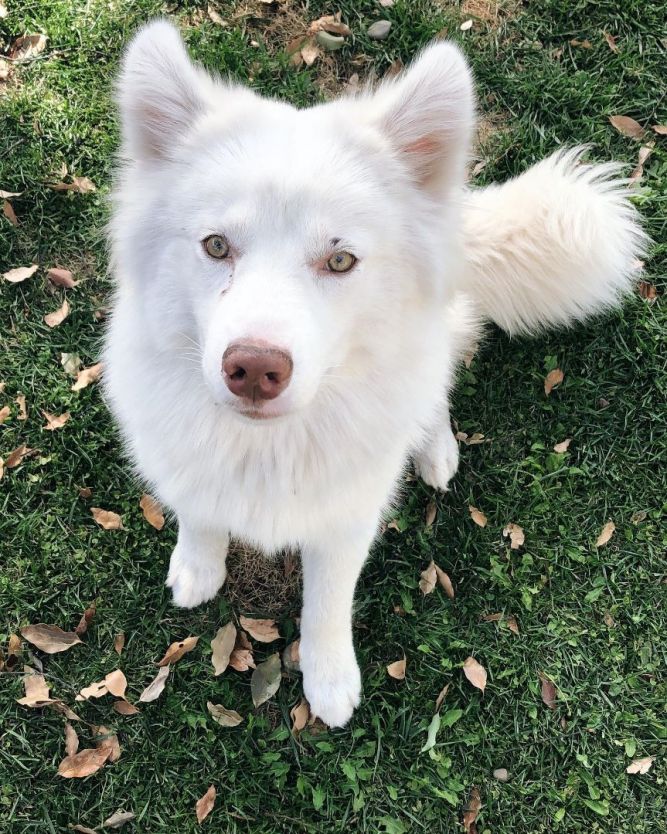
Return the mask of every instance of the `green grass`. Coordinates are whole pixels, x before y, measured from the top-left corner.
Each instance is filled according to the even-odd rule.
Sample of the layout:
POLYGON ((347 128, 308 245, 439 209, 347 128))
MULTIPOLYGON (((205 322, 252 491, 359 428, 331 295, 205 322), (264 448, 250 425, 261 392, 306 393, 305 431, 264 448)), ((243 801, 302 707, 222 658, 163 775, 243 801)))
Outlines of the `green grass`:
MULTIPOLYGON (((122 629, 129 639, 120 661, 136 699, 169 642, 189 634, 201 635, 200 645, 176 665, 162 698, 131 719, 113 714, 107 699, 79 707, 85 720, 115 728, 124 750, 120 760, 85 781, 63 781, 55 772, 64 752, 62 717, 17 706, 22 687, 17 675, 0 674, 0 832, 66 832, 75 823, 95 827, 120 807, 137 813, 124 831, 178 834, 197 831, 193 805, 211 783, 219 789, 216 808, 204 826, 213 831, 271 834, 278 832, 456 832, 472 785, 479 786, 483 803, 477 831, 492 834, 641 834, 663 830, 667 813, 667 765, 665 459, 665 314, 661 304, 632 299, 622 312, 582 328, 528 342, 492 333, 469 369, 462 373, 452 409, 461 431, 483 431, 492 442, 462 449, 462 466, 449 495, 434 496, 420 483, 411 484, 398 520, 403 532, 387 531, 367 565, 357 599, 356 636, 364 681, 364 701, 346 730, 291 739, 289 710, 300 698, 300 677, 288 677, 269 706, 252 710, 248 675, 211 676, 208 641, 232 613, 223 593, 211 604, 191 612, 173 609, 163 582, 175 532, 171 524, 159 533, 144 523, 137 504, 140 494, 95 386, 74 394, 58 360, 62 351, 78 353, 86 365, 96 360, 102 330, 93 313, 109 294, 103 233, 117 131, 109 93, 120 50, 138 23, 166 9, 159 1, 8 0, 10 15, 0 22, 1 46, 28 31, 49 35, 46 52, 16 70, 0 99, 0 188, 23 193, 12 201, 21 224, 16 228, 0 216, 0 271, 34 262, 71 267, 84 282, 68 294, 73 314, 53 331, 41 319, 63 299, 47 290, 42 271, 22 285, 1 284, 0 407, 25 393, 30 417, 23 423, 13 414, 1 429, 0 456, 24 442, 41 451, 0 481, 0 638, 38 620, 71 628, 94 599, 99 611, 82 647, 42 660, 55 695, 65 698, 117 666, 112 637, 122 629), (418 588, 419 573, 432 557, 454 579, 458 595, 451 603, 439 590, 424 599, 418 588), (452 682, 442 711, 462 710, 454 725, 441 729, 432 753, 421 753, 438 691, 452 682), (99 185, 95 194, 57 193, 43 185, 63 164, 99 185), (247 718, 239 728, 223 730, 205 712, 208 699, 236 709, 247 718), (104 532, 90 519, 90 503, 123 512, 126 532, 104 532), (466 682, 460 666, 471 653, 488 669, 489 683, 484 696, 466 682), (525 528, 525 548, 511 552, 500 531, 511 520, 525 528), (73 414, 63 431, 43 432, 40 409, 73 414), (540 700, 539 672, 555 680, 560 694, 553 712, 540 700), (543 375, 556 364, 565 371, 565 383, 547 399, 542 390, 543 375), (633 752, 658 757, 648 775, 625 774, 633 752), (384 666, 405 653, 409 663, 405 682, 388 680, 384 666), (480 618, 495 611, 516 614, 522 634, 480 618), (594 540, 609 517, 618 529, 610 544, 596 551, 594 540), (470 521, 468 502, 484 510, 490 523, 482 530, 470 521), (436 523, 425 530, 424 509, 434 497, 439 508, 436 523), (552 445, 568 436, 574 439, 566 455, 553 454, 552 445), (492 770, 507 767, 509 783, 495 782, 492 770), (92 487, 92 501, 79 499, 77 486, 92 487)), ((501 127, 485 144, 482 183, 516 173, 561 144, 591 142, 593 157, 634 163, 639 145, 610 128, 608 115, 630 115, 645 125, 666 122, 664 3, 632 0, 518 2, 494 25, 479 21, 464 35, 457 3, 399 0, 387 10, 372 0, 312 1, 303 12, 306 20, 339 10, 355 34, 328 66, 328 84, 406 60, 442 29, 462 43, 476 71, 481 109, 501 127), (387 41, 367 39, 366 26, 383 15, 395 23, 387 41), (602 38, 605 31, 619 36, 616 55, 602 38), (573 38, 590 40, 590 50, 568 44, 573 38)), ((206 20, 206 3, 185 2, 168 4, 198 59, 302 105, 319 100, 322 68, 296 69, 261 36, 266 22, 279 13, 263 7, 264 20, 240 16, 224 29, 206 20)), ((667 139, 657 137, 637 198, 655 242, 647 267, 648 277, 663 293, 667 248, 667 139)), ((280 624, 286 638, 296 630, 291 610, 280 624)), ((232 22, 233 4, 218 3, 220 13, 232 22)), ((258 647, 260 660, 276 648, 258 647)))

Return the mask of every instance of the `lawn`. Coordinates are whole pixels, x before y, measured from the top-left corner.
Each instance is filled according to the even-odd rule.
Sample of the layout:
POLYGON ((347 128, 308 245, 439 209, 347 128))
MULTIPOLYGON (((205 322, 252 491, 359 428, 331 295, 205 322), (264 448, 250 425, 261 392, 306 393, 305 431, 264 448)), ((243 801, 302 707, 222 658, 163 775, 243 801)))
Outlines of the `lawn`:
MULTIPOLYGON (((37 451, 3 473, 0 488, 0 646, 30 622, 73 628, 88 605, 97 609, 82 644, 50 657, 24 643, 19 665, 0 672, 0 832, 59 834, 78 824, 96 830, 118 809, 135 813, 123 832, 184 834, 198 830, 194 803, 214 784, 218 800, 201 829, 219 832, 349 832, 411 834, 463 831, 462 818, 476 787, 482 805, 470 834, 642 834, 664 830, 667 813, 667 612, 665 398, 667 393, 664 294, 667 257, 667 139, 650 128, 667 122, 665 4, 648 0, 540 0, 521 2, 399 0, 384 9, 377 0, 161 3, 156 0, 7 0, 0 4, 0 53, 7 56, 19 35, 45 34, 45 48, 24 61, 0 64, 0 180, 18 220, 0 215, 0 273, 35 263, 41 268, 23 283, 0 282, 0 407, 9 406, 0 441, 1 458, 23 444, 37 451), (96 363, 110 290, 104 229, 118 133, 110 91, 121 50, 140 21, 165 13, 178 23, 195 58, 300 106, 317 102, 341 89, 353 77, 382 77, 443 31, 463 46, 477 74, 482 122, 473 183, 484 184, 516 173, 563 144, 590 143, 592 157, 636 164, 641 142, 613 129, 609 116, 628 115, 647 129, 642 144, 653 146, 634 197, 655 243, 646 264, 645 291, 657 286, 657 299, 633 296, 622 311, 568 332, 514 341, 492 330, 469 367, 462 370, 452 409, 459 430, 487 441, 462 447, 462 465, 449 493, 437 495, 416 480, 407 485, 404 507, 373 550, 358 592, 355 631, 364 684, 363 703, 345 730, 291 732, 290 711, 302 698, 299 674, 285 674, 276 696, 255 710, 250 697, 250 672, 212 673, 210 642, 219 627, 245 613, 277 618, 281 641, 253 644, 258 663, 297 636, 298 591, 278 589, 276 603, 254 579, 247 559, 237 558, 230 590, 194 612, 174 609, 163 583, 176 529, 170 520, 160 532, 147 523, 138 504, 144 488, 134 479, 95 383, 75 392, 61 356, 75 353, 84 367, 96 363), (54 696, 76 707, 81 747, 91 747, 92 725, 104 725, 119 737, 122 755, 88 778, 65 780, 56 771, 65 754, 64 717, 52 710, 20 707, 22 665, 41 663, 54 696), (76 704, 75 693, 120 666, 133 703, 158 670, 155 665, 170 643, 190 635, 201 639, 172 669, 164 693, 133 717, 115 713, 111 696, 76 704), (317 17, 338 12, 352 31, 339 51, 320 56, 311 67, 291 61, 284 48, 317 17), (457 594, 451 601, 439 587, 426 597, 419 588, 420 574, 432 559, 451 576, 457 594), (245 719, 235 728, 221 728, 207 712, 208 700, 238 711, 245 719), (467 682, 462 664, 472 655, 489 673, 484 693, 467 682), (67 290, 50 286, 45 271, 54 265, 71 270, 80 285, 67 290), (92 519, 91 506, 121 513, 124 530, 104 530, 92 519), (439 692, 448 684, 434 747, 422 753, 439 692), (74 176, 90 178, 97 190, 80 193, 48 187, 74 176), (514 550, 501 532, 510 521, 524 528, 525 544, 514 550), (370 40, 367 26, 381 18, 393 22, 386 40, 370 40), (564 372, 563 383, 546 397, 542 380, 556 366, 564 372), (47 432, 42 411, 72 415, 64 427, 47 432), (71 312, 58 327, 43 322, 67 298, 71 312), (389 678, 386 665, 406 655, 406 680, 389 678), (627 774, 632 759, 655 757, 648 773, 627 774), (543 702, 541 677, 556 685, 555 704, 543 702), (600 531, 612 519, 616 529, 608 544, 595 547, 600 531), (469 504, 487 516, 485 528, 473 523, 469 504), (127 636, 120 658, 113 647, 119 631, 127 636), (27 418, 21 419, 18 395, 26 396, 27 418), (568 437, 567 451, 552 450, 568 437)), ((279 586, 284 569, 276 565, 269 581, 279 586)))

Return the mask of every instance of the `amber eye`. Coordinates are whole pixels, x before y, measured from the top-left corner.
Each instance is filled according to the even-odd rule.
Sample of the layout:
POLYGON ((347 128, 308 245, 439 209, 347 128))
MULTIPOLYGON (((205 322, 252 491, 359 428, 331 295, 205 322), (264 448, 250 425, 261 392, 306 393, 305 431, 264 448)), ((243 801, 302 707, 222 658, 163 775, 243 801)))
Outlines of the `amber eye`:
POLYGON ((331 256, 327 262, 327 267, 330 271, 338 273, 345 273, 351 270, 357 262, 357 258, 349 252, 341 251, 331 256))
POLYGON ((211 235, 203 240, 203 245, 206 252, 210 257, 218 259, 223 259, 227 257, 229 253, 229 245, 226 239, 220 235, 211 235))

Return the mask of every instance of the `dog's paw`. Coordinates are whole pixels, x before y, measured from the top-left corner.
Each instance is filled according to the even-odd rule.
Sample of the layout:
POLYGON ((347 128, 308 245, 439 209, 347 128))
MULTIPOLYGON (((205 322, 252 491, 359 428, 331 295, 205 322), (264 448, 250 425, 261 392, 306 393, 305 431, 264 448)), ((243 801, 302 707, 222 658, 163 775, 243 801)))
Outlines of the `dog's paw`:
POLYGON ((447 426, 438 431, 414 457, 415 473, 429 486, 442 491, 447 491, 449 482, 456 473, 459 463, 459 452, 458 443, 450 428, 447 426))
POLYGON ((361 694, 361 674, 353 650, 345 653, 343 657, 339 655, 316 659, 311 663, 301 650, 300 665, 302 670, 304 694, 309 703, 311 713, 319 718, 330 727, 344 727, 351 718, 355 708, 359 705, 361 694))
POLYGON ((226 579, 226 570, 224 557, 215 559, 201 559, 194 555, 187 553, 183 547, 177 544, 172 554, 166 585, 171 588, 173 596, 173 602, 177 607, 192 608, 214 598, 226 579))

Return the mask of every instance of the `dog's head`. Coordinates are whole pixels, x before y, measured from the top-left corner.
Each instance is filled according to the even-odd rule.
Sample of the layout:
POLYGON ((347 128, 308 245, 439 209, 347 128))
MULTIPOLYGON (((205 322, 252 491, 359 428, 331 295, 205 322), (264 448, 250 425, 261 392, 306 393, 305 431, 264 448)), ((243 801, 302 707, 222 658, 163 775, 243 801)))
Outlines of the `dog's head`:
POLYGON ((113 228, 117 260, 129 264, 136 303, 142 305, 151 336, 167 350, 181 350, 195 362, 215 401, 251 418, 270 418, 305 408, 325 384, 373 371, 373 346, 397 343, 399 322, 415 305, 435 303, 443 294, 443 264, 447 262, 448 234, 446 208, 450 194, 461 187, 473 118, 471 75, 459 50, 443 42, 427 48, 406 73, 374 90, 304 110, 259 97, 249 90, 214 79, 191 63, 176 29, 165 22, 154 22, 141 30, 127 50, 119 83, 125 166, 113 228))

